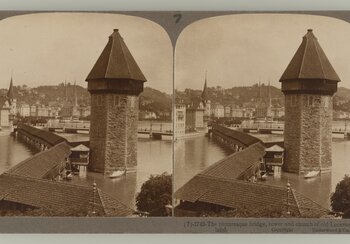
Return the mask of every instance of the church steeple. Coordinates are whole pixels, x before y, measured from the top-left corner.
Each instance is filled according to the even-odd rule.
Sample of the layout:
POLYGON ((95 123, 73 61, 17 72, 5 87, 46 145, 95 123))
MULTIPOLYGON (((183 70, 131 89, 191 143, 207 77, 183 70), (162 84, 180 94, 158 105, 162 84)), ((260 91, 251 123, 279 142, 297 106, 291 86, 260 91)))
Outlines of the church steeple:
POLYGON ((78 105, 77 96, 76 85, 76 81, 74 81, 74 106, 77 107, 78 105))
POLYGON ((203 89, 201 99, 202 97, 202 101, 204 105, 205 106, 208 100, 207 85, 207 70, 205 73, 205 80, 204 87, 203 89))
POLYGON ((11 77, 9 89, 7 95, 7 99, 9 100, 10 106, 14 98, 13 89, 13 78, 11 74, 11 77))

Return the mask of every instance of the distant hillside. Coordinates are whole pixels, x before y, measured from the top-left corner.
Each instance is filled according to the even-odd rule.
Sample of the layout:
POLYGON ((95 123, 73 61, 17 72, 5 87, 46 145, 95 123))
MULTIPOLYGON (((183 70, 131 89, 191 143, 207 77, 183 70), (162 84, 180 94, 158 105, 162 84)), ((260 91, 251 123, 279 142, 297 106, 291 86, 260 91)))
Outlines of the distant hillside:
POLYGON ((334 106, 333 106, 336 111, 341 111, 350 112, 350 89, 342 87, 339 87, 337 92, 334 97, 334 106))
MULTIPOLYGON (((14 86, 14 97, 20 102, 25 102, 29 104, 34 104, 37 102, 44 105, 48 105, 49 103, 54 101, 59 102, 63 102, 66 98, 70 101, 74 101, 74 85, 68 83, 66 87, 62 83, 57 86, 41 86, 34 88, 29 88, 25 86, 14 86)), ((90 95, 86 88, 76 85, 76 91, 78 100, 78 104, 86 105, 90 105, 90 95)))
MULTIPOLYGON (((235 87, 227 89, 224 89, 220 87, 208 87, 208 96, 212 103, 219 103, 223 105, 233 104, 236 105, 241 106, 245 103, 254 102, 261 100, 268 103, 269 97, 269 87, 263 84, 260 88, 257 83, 255 85, 248 87, 235 87)), ((188 104, 195 104, 199 102, 201 98, 202 90, 197 90, 187 89, 184 91, 176 91, 176 101, 181 102, 188 104)), ((282 106, 284 101, 283 93, 278 88, 271 86, 270 88, 270 92, 273 104, 277 106, 279 105, 282 106)))
POLYGON ((147 111, 155 112, 157 114, 159 111, 164 112, 171 112, 172 104, 172 96, 165 93, 149 87, 145 87, 143 92, 141 93, 140 98, 140 110, 147 111))
MULTIPOLYGON (((241 106, 246 103, 255 102, 261 100, 267 103, 269 102, 269 86, 262 84, 260 89, 257 83, 255 85, 248 87, 235 87, 227 89, 224 89, 220 87, 208 87, 208 96, 212 103, 219 103, 223 105, 234 105, 241 106)), ((334 109, 338 111, 345 111, 350 112, 350 89, 342 87, 338 87, 338 91, 334 96, 334 109)), ((201 100, 202 90, 185 89, 184 91, 176 91, 176 102, 179 102, 187 104, 198 104, 201 100)), ((271 86, 270 89, 271 98, 273 106, 284 106, 284 96, 280 89, 273 86, 271 86)))
MULTIPOLYGON (((20 102, 25 102, 31 105, 37 103, 47 105, 51 102, 55 102, 62 103, 66 98, 70 101, 74 102, 74 88, 76 90, 79 105, 90 105, 90 95, 86 88, 82 87, 77 84, 76 89, 73 84, 68 83, 66 87, 62 83, 57 86, 41 86, 34 88, 29 88, 25 86, 14 86, 14 97, 20 102)), ((172 96, 149 87, 145 87, 143 92, 140 96, 140 110, 154 112, 157 114, 160 112, 171 112, 172 96)), ((6 94, 7 90, 2 88, 0 91, 1 94, 6 94)))

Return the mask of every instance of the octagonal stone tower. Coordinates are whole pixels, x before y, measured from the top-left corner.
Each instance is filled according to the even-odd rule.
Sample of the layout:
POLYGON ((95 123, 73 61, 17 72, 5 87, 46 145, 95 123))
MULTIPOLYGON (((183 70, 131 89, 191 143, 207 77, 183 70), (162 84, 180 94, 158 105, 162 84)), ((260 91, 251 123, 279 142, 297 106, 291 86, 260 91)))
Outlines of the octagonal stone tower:
POLYGON ((108 42, 86 79, 88 83, 88 90, 91 95, 91 114, 90 137, 90 163, 89 167, 93 171, 109 174, 114 171, 118 170, 135 171, 137 164, 137 132, 139 105, 139 95, 143 90, 143 84, 146 79, 126 45, 118 30, 117 28, 110 36, 108 42))
POLYGON ((332 120, 333 106, 332 99, 333 95, 337 90, 337 84, 340 80, 321 47, 311 29, 309 29, 303 38, 302 42, 288 66, 280 79, 282 86, 282 91, 285 96, 285 112, 284 145, 286 152, 285 156, 284 169, 287 171, 302 174, 312 171, 317 171, 326 172, 331 170, 332 162, 332 120))

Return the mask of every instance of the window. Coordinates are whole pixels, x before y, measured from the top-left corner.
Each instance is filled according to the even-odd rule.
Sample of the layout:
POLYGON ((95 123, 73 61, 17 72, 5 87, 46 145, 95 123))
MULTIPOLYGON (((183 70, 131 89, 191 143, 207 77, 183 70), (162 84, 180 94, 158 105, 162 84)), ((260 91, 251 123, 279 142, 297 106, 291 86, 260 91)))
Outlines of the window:
POLYGON ((290 105, 293 107, 297 105, 297 99, 296 95, 291 95, 290 100, 290 105))
POLYGON ((313 96, 308 96, 308 101, 307 106, 312 107, 314 103, 313 100, 313 96))
POLYGON ((325 106, 324 104, 325 108, 329 108, 330 104, 330 99, 331 98, 327 97, 325 99, 325 106))
POLYGON ((135 96, 131 96, 130 99, 130 106, 131 108, 135 108, 136 106, 136 97, 135 96))
POLYGON ((121 99, 119 95, 114 95, 114 101, 113 102, 114 106, 118 106, 117 107, 121 106, 121 99))
POLYGON ((101 106, 104 105, 104 96, 102 95, 97 95, 96 100, 96 104, 97 106, 101 106))
POLYGON ((315 107, 319 107, 321 104, 321 97, 317 96, 316 95, 313 99, 313 106, 315 107))

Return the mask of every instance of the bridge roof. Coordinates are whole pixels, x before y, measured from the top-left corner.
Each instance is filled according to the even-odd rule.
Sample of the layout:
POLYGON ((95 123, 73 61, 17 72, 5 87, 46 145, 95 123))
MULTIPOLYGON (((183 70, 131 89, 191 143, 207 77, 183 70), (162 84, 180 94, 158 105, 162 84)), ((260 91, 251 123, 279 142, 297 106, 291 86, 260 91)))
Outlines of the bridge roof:
POLYGON ((120 80, 127 79, 146 82, 146 79, 136 62, 129 50, 120 34, 118 29, 114 29, 114 31, 109 37, 108 42, 97 61, 90 72, 86 80, 87 81, 99 79, 105 79, 120 80))
POLYGON ((63 142, 47 150, 42 151, 27 159, 21 162, 10 169, 6 172, 7 174, 20 176, 31 177, 41 179, 46 177, 53 169, 57 168, 61 168, 65 167, 64 163, 66 158, 70 155, 70 146, 65 142, 63 142))
POLYGON ((287 189, 283 187, 272 186, 266 184, 246 182, 246 181, 208 176, 199 173, 188 182, 175 193, 175 198, 194 203, 201 202, 218 205, 230 208, 244 210, 242 211, 250 210, 251 212, 259 214, 259 211, 264 211, 267 209, 275 209, 280 211, 285 214, 287 210, 287 201, 289 204, 289 208, 293 216, 298 216, 306 218, 318 218, 327 215, 329 211, 311 200, 292 189, 290 194, 287 194, 287 189))
POLYGON ((17 128, 20 129, 21 129, 35 137, 36 137, 48 143, 49 145, 53 146, 65 141, 67 141, 66 139, 60 136, 45 130, 39 129, 29 125, 23 124, 19 124, 17 128))
POLYGON ((94 198, 93 186, 86 186, 76 185, 69 183, 59 182, 12 175, 6 173, 1 175, 0 176, 0 200, 4 200, 34 207, 42 210, 49 215, 58 216, 72 216, 76 215, 83 216, 92 215, 93 204, 94 204, 97 215, 123 217, 130 216, 134 211, 116 199, 101 190, 97 188, 94 198))
POLYGON ((235 140, 240 142, 244 145, 247 146, 249 146, 258 142, 261 142, 261 140, 255 137, 243 132, 236 130, 231 129, 224 126, 214 124, 213 126, 213 130, 215 130, 219 132, 227 137, 230 137, 235 140))
POLYGON ((257 165, 260 166, 260 161, 263 157, 265 153, 265 148, 259 141, 243 150, 232 154, 217 162, 207 168, 199 174, 202 175, 222 178, 223 179, 237 179, 252 167, 257 165))
POLYGON ((304 37, 301 44, 280 79, 281 82, 286 80, 305 79, 309 79, 311 80, 318 79, 336 81, 341 81, 331 64, 323 50, 320 45, 312 30, 310 28, 304 37))

